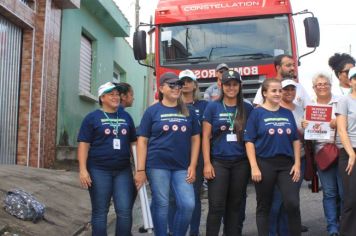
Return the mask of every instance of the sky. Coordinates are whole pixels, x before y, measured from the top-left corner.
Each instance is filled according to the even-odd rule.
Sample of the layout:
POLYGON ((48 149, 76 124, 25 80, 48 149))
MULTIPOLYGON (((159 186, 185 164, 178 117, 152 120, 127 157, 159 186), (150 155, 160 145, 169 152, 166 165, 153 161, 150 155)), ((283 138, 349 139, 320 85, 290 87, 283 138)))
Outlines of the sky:
MULTIPOLYGON (((338 81, 328 65, 328 59, 336 52, 342 53, 343 52, 351 54, 356 59, 356 20, 355 16, 354 0, 340 0, 336 1, 316 0, 291 0, 293 12, 298 12, 307 9, 313 12, 318 19, 320 27, 320 45, 316 50, 316 52, 301 59, 301 65, 299 68, 299 80, 312 96, 312 87, 311 78, 317 73, 322 72, 332 76, 333 86, 338 86, 338 81)), ((303 20, 307 15, 294 16, 295 27, 296 26, 299 56, 311 50, 305 46, 305 35, 304 31, 303 20)), ((133 34, 135 21, 135 4, 136 0, 114 0, 130 22, 131 26, 131 34, 133 34)), ((140 22, 149 23, 150 15, 154 16, 154 11, 159 0, 140 0, 140 22)), ((133 40, 130 37, 129 42, 133 40)))

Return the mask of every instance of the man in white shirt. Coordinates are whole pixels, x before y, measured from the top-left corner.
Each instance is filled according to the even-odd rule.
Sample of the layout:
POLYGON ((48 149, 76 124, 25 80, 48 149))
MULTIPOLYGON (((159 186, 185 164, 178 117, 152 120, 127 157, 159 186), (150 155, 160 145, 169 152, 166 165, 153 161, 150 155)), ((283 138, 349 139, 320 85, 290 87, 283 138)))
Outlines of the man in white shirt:
MULTIPOLYGON (((276 78, 282 81, 284 79, 295 79, 295 70, 296 66, 293 57, 289 55, 283 54, 282 54, 275 57, 274 62, 275 68, 277 73, 276 78)), ((303 86, 299 83, 297 83, 296 86, 296 96, 294 100, 294 103, 304 108, 306 105, 310 103, 310 97, 303 86)), ((260 87, 257 92, 253 101, 254 106, 255 105, 260 105, 263 103, 263 99, 260 87)))

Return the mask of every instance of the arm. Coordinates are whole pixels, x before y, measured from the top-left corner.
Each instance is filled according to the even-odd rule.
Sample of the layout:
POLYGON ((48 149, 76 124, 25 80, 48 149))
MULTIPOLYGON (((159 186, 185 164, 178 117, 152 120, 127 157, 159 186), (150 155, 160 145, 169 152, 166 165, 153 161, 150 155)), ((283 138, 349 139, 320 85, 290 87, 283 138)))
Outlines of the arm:
POLYGON ((345 150, 349 156, 349 159, 348 164, 345 171, 350 175, 353 169, 355 162, 355 151, 354 151, 350 141, 349 137, 347 133, 347 117, 344 115, 338 115, 336 119, 337 123, 337 131, 340 137, 341 142, 345 150))
POLYGON ((251 169, 251 176, 253 181, 256 182, 260 182, 262 179, 262 175, 257 163, 256 155, 255 151, 255 147, 254 143, 250 142, 246 142, 245 147, 246 145, 246 151, 250 165, 251 169))
POLYGON ((211 179, 215 178, 215 174, 214 169, 211 163, 210 158, 210 139, 212 131, 212 127, 211 124, 205 121, 203 121, 202 136, 202 149, 204 161, 204 177, 207 179, 211 179))
POLYGON ((78 146, 77 157, 78 155, 79 169, 79 176, 80 182, 82 187, 85 188, 91 187, 91 183, 92 183, 89 173, 87 170, 87 163, 88 153, 90 145, 90 143, 83 142, 79 142, 78 146))
POLYGON ((292 180, 295 182, 298 182, 300 178, 300 174, 301 160, 301 144, 299 140, 294 140, 293 143, 294 156, 295 160, 291 170, 290 173, 291 176, 293 174, 292 180))
POLYGON ((146 166, 147 150, 148 140, 146 137, 140 136, 139 135, 137 142, 137 168, 134 179, 135 180, 135 184, 137 189, 140 189, 146 181, 147 180, 146 173, 146 166))
POLYGON ((186 180, 188 183, 192 183, 195 181, 196 175, 196 169, 199 155, 200 145, 200 134, 198 134, 191 137, 191 160, 190 164, 188 168, 188 174, 186 180))

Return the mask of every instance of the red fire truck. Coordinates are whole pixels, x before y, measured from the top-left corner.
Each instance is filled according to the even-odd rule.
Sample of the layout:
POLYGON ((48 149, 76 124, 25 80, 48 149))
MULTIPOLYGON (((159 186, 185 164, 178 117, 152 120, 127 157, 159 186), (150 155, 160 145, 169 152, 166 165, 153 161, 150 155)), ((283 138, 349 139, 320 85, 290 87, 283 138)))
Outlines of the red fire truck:
MULTIPOLYGON (((157 78, 166 71, 174 71, 178 72, 185 69, 191 69, 197 75, 202 91, 212 83, 216 81, 215 72, 216 65, 223 63, 241 73, 243 80, 245 98, 252 99, 263 80, 275 76, 275 71, 273 61, 274 56, 281 54, 290 54, 298 61, 298 54, 293 15, 309 13, 313 16, 304 19, 305 34, 307 46, 314 49, 305 55, 312 53, 318 47, 320 38, 318 21, 311 12, 305 11, 293 14, 289 0, 178 0, 159 0, 158 6, 155 13, 155 24, 153 25, 155 36, 155 71, 157 78)), ((136 31, 134 35, 134 52, 136 60, 144 60, 146 56, 146 31, 136 31)))

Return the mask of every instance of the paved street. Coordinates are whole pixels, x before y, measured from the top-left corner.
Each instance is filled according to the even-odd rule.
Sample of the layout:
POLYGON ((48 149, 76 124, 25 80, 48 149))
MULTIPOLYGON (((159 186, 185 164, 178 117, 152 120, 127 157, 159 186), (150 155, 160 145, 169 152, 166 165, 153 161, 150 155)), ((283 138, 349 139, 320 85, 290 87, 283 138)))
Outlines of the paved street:
MULTIPOLYGON (((309 227, 309 232, 303 234, 303 236, 316 236, 314 235, 323 236, 327 236, 325 222, 323 214, 322 205, 322 192, 316 193, 311 193, 310 189, 307 188, 307 184, 308 183, 304 182, 300 193, 301 201, 301 205, 302 223, 309 227)), ((249 185, 248 190, 248 194, 246 214, 246 219, 244 224, 243 235, 250 236, 257 236, 257 230, 255 220, 255 206, 256 208, 255 191, 253 185, 249 185)), ((134 213, 134 221, 133 236, 141 236, 154 235, 152 234, 144 234, 138 233, 138 229, 142 224, 142 220, 139 201, 136 201, 134 213)), ((201 227, 201 235, 205 235, 205 228, 206 218, 208 207, 207 199, 203 199, 203 205, 201 227)), ((114 235, 114 226, 112 223, 110 226, 110 235, 114 235)))

